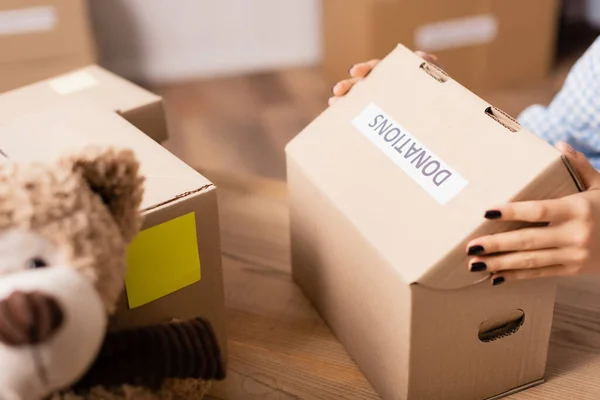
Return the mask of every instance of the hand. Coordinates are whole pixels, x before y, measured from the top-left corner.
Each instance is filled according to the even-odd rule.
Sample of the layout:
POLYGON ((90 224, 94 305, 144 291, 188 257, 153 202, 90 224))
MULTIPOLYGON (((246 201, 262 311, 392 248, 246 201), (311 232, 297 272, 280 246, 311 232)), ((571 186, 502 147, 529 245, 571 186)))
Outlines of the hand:
MULTIPOLYGON (((329 105, 333 104, 342 97, 347 94, 354 85, 369 74, 380 62, 382 60, 376 59, 370 61, 356 64, 349 69, 350 78, 339 82, 332 88, 333 96, 329 100, 329 105)), ((425 53, 417 50, 415 53, 426 61, 438 66, 439 66, 437 57, 434 55, 425 53)))
POLYGON ((474 257, 469 264, 470 271, 488 271, 492 273, 492 282, 495 286, 504 282, 534 278, 573 275, 600 272, 600 175, 583 155, 562 142, 556 146, 568 159, 579 175, 586 187, 586 191, 558 199, 535 201, 516 202, 501 206, 486 212, 485 218, 504 221, 523 221, 537 223, 550 223, 546 226, 529 228, 481 237, 470 242, 467 247, 467 253, 474 257))

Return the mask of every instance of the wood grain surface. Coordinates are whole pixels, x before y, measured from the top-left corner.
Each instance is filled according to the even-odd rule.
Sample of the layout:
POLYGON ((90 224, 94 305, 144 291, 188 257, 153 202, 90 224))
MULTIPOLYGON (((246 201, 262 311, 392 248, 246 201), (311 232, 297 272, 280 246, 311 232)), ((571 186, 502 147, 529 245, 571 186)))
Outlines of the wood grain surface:
MULTIPOLYGON (((205 174, 218 185, 222 229, 223 251, 230 353, 228 379, 213 388, 210 398, 227 400, 298 399, 306 400, 379 399, 360 371, 291 279, 289 258, 288 213, 285 182, 249 177, 232 177, 225 174, 205 174)), ((528 400, 600 399, 600 278, 563 281, 559 289, 545 384, 514 395, 508 398, 528 400)))

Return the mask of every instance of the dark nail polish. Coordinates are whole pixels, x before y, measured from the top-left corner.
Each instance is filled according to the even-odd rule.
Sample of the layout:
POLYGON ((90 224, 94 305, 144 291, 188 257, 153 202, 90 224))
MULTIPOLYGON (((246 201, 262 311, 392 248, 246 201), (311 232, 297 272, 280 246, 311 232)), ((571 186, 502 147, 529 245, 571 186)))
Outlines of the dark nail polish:
POLYGON ((498 219, 502 217, 502 215, 500 211, 496 210, 488 210, 490 211, 486 211, 485 216, 486 219, 498 219))
POLYGON ((494 278, 492 282, 494 286, 500 285, 501 284, 505 282, 505 278, 503 277, 496 277, 498 278, 494 278))
POLYGON ((471 272, 479 272, 484 271, 487 269, 487 265, 483 262, 476 262, 470 265, 472 266, 470 268, 471 272))
POLYGON ((471 246, 468 250, 468 254, 469 256, 482 254, 484 252, 484 248, 482 246, 478 245, 474 246, 471 246))

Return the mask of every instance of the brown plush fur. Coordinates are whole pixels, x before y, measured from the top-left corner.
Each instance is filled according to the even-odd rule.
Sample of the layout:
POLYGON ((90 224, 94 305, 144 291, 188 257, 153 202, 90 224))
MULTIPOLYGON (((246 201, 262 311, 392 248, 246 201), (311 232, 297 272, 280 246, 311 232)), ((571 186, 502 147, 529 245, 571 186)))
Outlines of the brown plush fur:
POLYGON ((119 296, 123 288, 126 265, 126 251, 130 242, 140 229, 141 221, 139 210, 143 192, 142 179, 138 174, 138 164, 132 152, 91 148, 80 154, 65 158, 55 165, 10 163, 0 167, 0 230, 15 228, 34 231, 50 240, 63 254, 71 265, 94 282, 109 314, 113 313, 119 296))
MULTIPOLYGON (((100 294, 108 315, 114 313, 117 301, 124 287, 127 247, 139 232, 142 221, 139 211, 143 192, 143 180, 139 173, 139 166, 132 151, 97 148, 89 148, 82 152, 66 157, 54 165, 9 163, 0 165, 0 231, 15 228, 36 232, 49 240, 58 248, 69 264, 91 280, 100 294)), ((153 393, 142 388, 126 387, 109 389, 96 387, 85 398, 91 400, 166 400, 201 399, 209 386, 209 382, 195 379, 185 380, 173 380, 166 381, 159 393, 153 393)), ((53 395, 52 400, 79 400, 84 398, 68 393, 53 395)))

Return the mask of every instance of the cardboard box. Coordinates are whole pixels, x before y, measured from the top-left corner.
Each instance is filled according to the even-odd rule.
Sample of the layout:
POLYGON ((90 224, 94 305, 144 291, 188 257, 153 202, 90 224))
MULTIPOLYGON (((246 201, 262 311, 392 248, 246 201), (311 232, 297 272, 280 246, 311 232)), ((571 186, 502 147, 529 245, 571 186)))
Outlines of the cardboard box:
POLYGON ((90 65, 52 78, 10 91, 0 95, 0 123, 7 121, 41 107, 53 104, 64 98, 69 98, 75 101, 84 101, 88 100, 108 110, 115 111, 143 132, 158 142, 163 142, 168 139, 168 130, 162 98, 96 65, 90 65))
POLYGON ((347 0, 323 0, 323 41, 324 69, 331 83, 348 77, 348 69, 355 63, 385 56, 400 42, 411 49, 431 52, 439 56, 445 70, 469 89, 478 93, 531 83, 546 77, 553 63, 560 5, 558 0, 472 0, 450 1, 428 0, 411 1, 389 0, 353 0, 350 8, 347 0))
POLYGON ((145 190, 141 211, 145 218, 143 229, 130 248, 125 294, 120 301, 117 313, 111 322, 112 327, 124 328, 167 321, 174 318, 183 319, 204 316, 212 323, 225 355, 226 347, 224 299, 216 187, 208 180, 115 113, 89 102, 72 99, 64 99, 55 104, 26 113, 11 121, 0 125, 0 148, 10 161, 53 160, 65 152, 91 144, 101 144, 133 149, 141 164, 141 172, 146 177, 145 190))
POLYGON ((578 188, 559 151, 520 127, 516 121, 494 108, 401 45, 335 106, 330 107, 286 146, 290 197, 293 276, 383 399, 481 400, 519 390, 543 381, 553 313, 555 283, 550 280, 525 281, 492 287, 487 273, 469 273, 466 243, 480 235, 517 228, 523 225, 487 222, 483 217, 486 208, 512 200, 545 199, 576 193, 578 188))
POLYGON ((87 0, 3 0, 0 4, 0 66, 0 92, 6 91, 90 64, 96 61, 96 52, 90 24, 88 20, 87 0))

